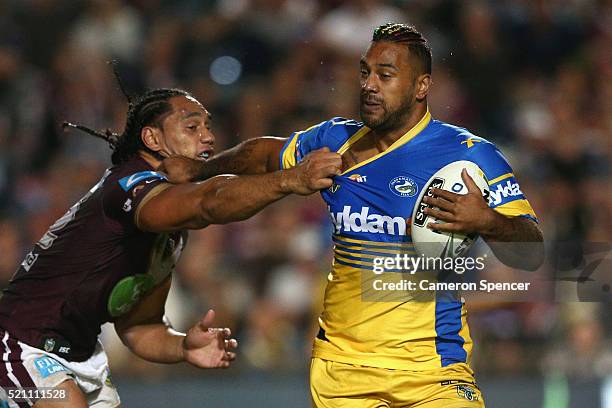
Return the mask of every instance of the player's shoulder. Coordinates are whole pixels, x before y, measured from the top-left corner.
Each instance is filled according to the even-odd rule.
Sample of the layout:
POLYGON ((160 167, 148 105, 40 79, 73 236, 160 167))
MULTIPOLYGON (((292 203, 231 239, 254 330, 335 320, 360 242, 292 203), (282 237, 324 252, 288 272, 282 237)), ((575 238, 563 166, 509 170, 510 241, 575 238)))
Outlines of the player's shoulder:
POLYGON ((341 117, 334 117, 330 119, 319 123, 301 132, 296 132, 299 138, 298 142, 310 150, 312 150, 326 146, 335 151, 352 136, 360 130, 364 128, 364 124, 355 120, 341 117))
POLYGON ((322 122, 318 124, 314 125, 305 131, 306 132, 313 130, 322 135, 335 136, 349 134, 353 134, 365 126, 363 123, 355 120, 341 117, 334 117, 330 119, 322 122))
POLYGON ((432 121, 433 131, 437 136, 445 145, 454 147, 460 151, 465 158, 475 158, 494 154, 498 154, 499 150, 495 144, 486 138, 475 134, 466 128, 437 120, 432 121))
POLYGON ((357 129, 357 130, 363 127, 364 126, 363 122, 352 119, 348 119, 343 117, 333 117, 326 122, 329 123, 329 126, 339 126, 345 128, 350 128, 357 129))
POLYGON ((106 215, 118 220, 129 222, 133 219, 133 212, 150 192, 161 184, 167 184, 167 179, 164 174, 153 170, 147 162, 142 159, 137 157, 115 166, 110 169, 110 173, 104 183, 102 195, 102 200, 104 209, 106 215))
POLYGON ((437 120, 433 120, 432 124, 436 133, 441 137, 456 143, 474 146, 475 144, 486 146, 494 146, 494 144, 485 138, 475 134, 466 128, 437 120))
POLYGON ((141 159, 136 158, 112 167, 110 170, 110 175, 107 180, 107 187, 114 189, 119 189, 125 192, 128 192, 139 185, 152 183, 155 182, 163 182, 167 181, 167 177, 162 173, 152 169, 141 159))

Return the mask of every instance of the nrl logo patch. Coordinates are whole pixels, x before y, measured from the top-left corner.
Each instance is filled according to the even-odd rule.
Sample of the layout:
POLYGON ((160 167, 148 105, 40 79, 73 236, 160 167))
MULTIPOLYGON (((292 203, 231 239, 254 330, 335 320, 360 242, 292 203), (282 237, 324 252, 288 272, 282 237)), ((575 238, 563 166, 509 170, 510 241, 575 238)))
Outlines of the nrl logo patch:
POLYGON ((479 397, 476 390, 473 388, 469 386, 463 385, 457 385, 456 390, 457 388, 457 393, 460 397, 464 398, 469 401, 478 401, 479 397))
POLYGON ((55 346, 55 340, 50 338, 49 338, 45 340, 44 345, 44 350, 48 352, 52 352, 55 346))

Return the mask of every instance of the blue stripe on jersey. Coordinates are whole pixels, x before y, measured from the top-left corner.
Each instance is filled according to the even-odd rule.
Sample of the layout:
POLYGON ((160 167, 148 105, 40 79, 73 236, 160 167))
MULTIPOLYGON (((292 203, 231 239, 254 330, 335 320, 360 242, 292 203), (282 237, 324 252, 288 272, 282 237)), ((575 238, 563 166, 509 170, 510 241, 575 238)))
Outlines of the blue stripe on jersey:
POLYGON ((361 247, 352 247, 336 242, 336 245, 334 249, 341 251, 349 252, 357 254, 370 255, 378 256, 383 257, 395 257, 395 255, 403 256, 404 254, 409 255, 416 255, 416 251, 414 249, 404 250, 399 250, 394 253, 390 253, 381 251, 382 248, 374 248, 370 247, 365 249, 361 249, 361 247))
POLYGON ((527 214, 523 214, 519 216, 524 217, 533 221, 538 224, 539 224, 539 220, 535 217, 531 215, 527 214))
MULTIPOLYGON (((394 254, 372 251, 374 250, 361 250, 356 248, 346 247, 340 244, 338 244, 335 249, 347 252, 356 254, 371 255, 379 257, 395 257, 396 254, 394 254)), ((404 254, 409 255, 416 255, 416 253, 414 250, 397 252, 397 255, 403 256, 404 254)))
POLYGON ((356 256, 360 254, 357 254, 351 255, 343 253, 340 253, 335 250, 336 256, 339 256, 346 259, 351 260, 363 262, 371 264, 373 264, 373 262, 372 258, 371 258, 356 256))
POLYGON ((332 236, 332 240, 337 243, 346 246, 362 247, 366 248, 379 249, 394 249, 401 250, 406 249, 413 250, 413 245, 406 245, 408 244, 412 244, 412 241, 408 240, 404 241, 396 242, 370 241, 373 243, 368 245, 368 241, 356 242, 350 242, 343 236, 334 234, 332 236))
MULTIPOLYGON (((342 260, 338 258, 337 254, 335 257, 334 255, 334 262, 347 266, 358 269, 365 270, 372 272, 372 265, 368 266, 369 265, 362 265, 345 261, 342 260)), ((385 273, 389 272, 396 273, 404 273, 405 271, 406 270, 396 269, 385 269, 385 273)), ((344 255, 340 255, 338 256, 342 256, 344 255)))
POLYGON ((371 268, 367 266, 348 262, 340 260, 337 256, 334 256, 334 261, 342 265, 348 266, 359 269, 367 270, 371 270, 371 268))
POLYGON ((436 351, 441 358, 441 365, 444 367, 454 363, 467 362, 467 354, 463 346, 465 341, 459 334, 462 327, 461 317, 462 309, 462 303, 458 301, 451 301, 448 292, 436 292, 435 326, 436 334, 436 351), (444 295, 448 299, 442 299, 444 295))

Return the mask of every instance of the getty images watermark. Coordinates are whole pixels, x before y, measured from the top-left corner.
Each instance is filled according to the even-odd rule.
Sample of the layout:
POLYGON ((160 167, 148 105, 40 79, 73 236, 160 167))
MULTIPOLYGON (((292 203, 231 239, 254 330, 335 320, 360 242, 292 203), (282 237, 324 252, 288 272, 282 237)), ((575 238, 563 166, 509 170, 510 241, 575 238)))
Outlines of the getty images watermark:
POLYGON ((462 274, 467 270, 475 269, 480 271, 485 268, 486 254, 479 257, 459 257, 455 258, 447 257, 427 257, 423 255, 419 256, 398 253, 394 256, 386 257, 377 257, 373 258, 373 272, 380 275, 386 271, 401 271, 412 274, 424 270, 441 270, 452 271, 458 274, 462 274))
MULTIPOLYGON (((376 275, 381 275, 386 272, 395 273, 399 272, 414 275, 418 272, 435 271, 439 273, 450 272, 461 275, 468 271, 484 271, 487 254, 477 257, 435 257, 417 256, 405 254, 398 254, 394 256, 373 258, 372 272, 376 275)), ((390 281, 376 278, 371 281, 374 291, 480 291, 488 293, 496 291, 525 291, 529 290, 531 282, 493 282, 483 279, 476 282, 450 281, 442 279, 438 276, 436 277, 417 279, 394 279, 390 281)))
MULTIPOLYGON (((362 301, 429 301, 446 296, 446 292, 450 292, 449 302, 464 297, 468 300, 523 302, 599 302, 612 303, 612 243, 602 242, 554 242, 545 244, 545 260, 536 270, 524 270, 503 264, 489 247, 481 243, 470 250, 469 256, 430 257, 415 254, 413 249, 400 249, 383 254, 381 250, 371 249, 360 258, 362 301)), ((496 247, 506 253, 537 253, 542 244, 522 243, 501 243, 496 247)), ((351 258, 343 259, 341 252, 338 256, 340 261, 352 262, 351 258)))

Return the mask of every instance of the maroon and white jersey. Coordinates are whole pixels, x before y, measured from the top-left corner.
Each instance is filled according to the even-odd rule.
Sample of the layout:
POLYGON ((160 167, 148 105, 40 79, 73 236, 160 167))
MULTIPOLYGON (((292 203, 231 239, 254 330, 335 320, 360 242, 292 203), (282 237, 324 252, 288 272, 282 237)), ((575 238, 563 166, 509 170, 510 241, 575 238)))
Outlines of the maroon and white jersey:
POLYGON ((186 233, 157 234, 142 231, 135 225, 136 213, 141 205, 168 186, 164 175, 156 172, 139 156, 125 163, 108 169, 98 183, 62 217, 54 223, 26 257, 0 299, 0 326, 21 342, 56 354, 70 361, 83 361, 92 356, 101 325, 126 313, 148 292, 170 275, 186 242, 186 233))

